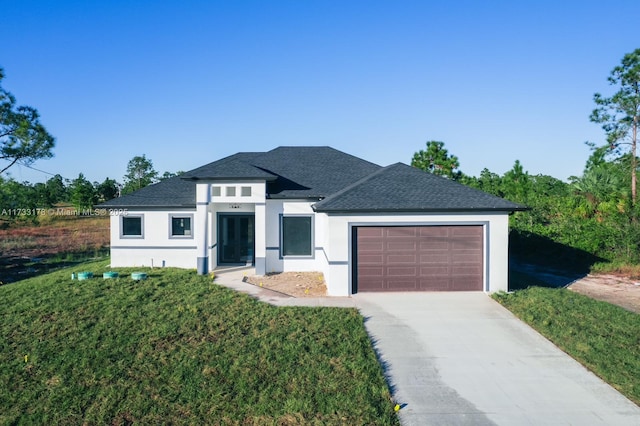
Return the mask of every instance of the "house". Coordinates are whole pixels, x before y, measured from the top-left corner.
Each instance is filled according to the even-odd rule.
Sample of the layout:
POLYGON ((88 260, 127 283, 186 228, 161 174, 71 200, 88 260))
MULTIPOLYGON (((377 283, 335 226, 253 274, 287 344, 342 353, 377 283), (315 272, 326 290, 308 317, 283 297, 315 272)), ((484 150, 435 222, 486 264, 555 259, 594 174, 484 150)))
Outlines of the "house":
POLYGON ((525 207, 400 163, 383 167, 329 147, 280 147, 267 152, 240 152, 103 204, 111 213, 111 262, 113 267, 140 266, 167 266, 196 269, 202 275, 224 265, 253 264, 258 275, 274 272, 297 271, 320 271, 324 273, 330 295, 343 296, 366 291, 507 291, 508 269, 508 215, 525 207))

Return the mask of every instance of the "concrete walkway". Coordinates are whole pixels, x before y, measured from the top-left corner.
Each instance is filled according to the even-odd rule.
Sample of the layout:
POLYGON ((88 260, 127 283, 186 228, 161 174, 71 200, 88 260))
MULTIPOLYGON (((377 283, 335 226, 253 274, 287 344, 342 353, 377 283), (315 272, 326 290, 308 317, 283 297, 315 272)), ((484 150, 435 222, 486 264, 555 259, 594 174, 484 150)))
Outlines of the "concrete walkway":
POLYGON ((587 370, 484 293, 394 293, 380 294, 362 293, 349 298, 321 298, 297 299, 241 282, 242 276, 254 272, 237 270, 219 274, 215 282, 247 293, 276 306, 324 306, 357 307, 365 318, 365 324, 380 358, 395 400, 402 405, 399 415, 402 425, 640 425, 640 408, 587 370))

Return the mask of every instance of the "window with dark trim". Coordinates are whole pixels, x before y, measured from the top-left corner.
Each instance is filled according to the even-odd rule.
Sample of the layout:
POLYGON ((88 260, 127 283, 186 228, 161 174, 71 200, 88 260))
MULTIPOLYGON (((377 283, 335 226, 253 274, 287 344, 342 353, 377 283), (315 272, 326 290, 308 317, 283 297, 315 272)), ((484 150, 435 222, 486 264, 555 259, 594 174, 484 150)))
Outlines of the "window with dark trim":
POLYGON ((313 255, 312 220, 312 216, 281 216, 281 253, 283 257, 290 256, 294 256, 309 257, 313 255))
POLYGON ((192 237, 192 216, 171 216, 171 237, 192 237))
POLYGON ((122 216, 121 229, 121 235, 124 237, 143 237, 143 224, 142 216, 122 216))

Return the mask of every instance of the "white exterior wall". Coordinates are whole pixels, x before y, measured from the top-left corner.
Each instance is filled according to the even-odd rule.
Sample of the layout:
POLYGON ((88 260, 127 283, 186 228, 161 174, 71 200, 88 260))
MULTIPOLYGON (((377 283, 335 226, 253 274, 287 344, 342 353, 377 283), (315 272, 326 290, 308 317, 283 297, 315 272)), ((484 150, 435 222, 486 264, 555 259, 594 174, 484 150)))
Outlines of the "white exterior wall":
POLYGON ((336 296, 347 296, 352 294, 352 227, 357 226, 384 226, 403 225, 410 226, 447 225, 484 225, 484 268, 483 287, 487 292, 506 291, 508 287, 508 212, 500 213, 455 214, 437 214, 351 215, 328 215, 327 219, 329 232, 328 243, 325 247, 328 263, 328 267, 325 273, 329 295, 336 296))
POLYGON ((266 273, 300 271, 300 272, 315 271, 326 272, 327 266, 325 253, 326 229, 326 220, 315 213, 311 207, 314 202, 301 201, 267 200, 266 205, 266 273), (313 256, 309 258, 282 258, 280 250, 280 216, 284 215, 313 215, 312 223, 313 239, 313 256))
POLYGON ((127 216, 142 216, 143 237, 121 237, 121 216, 111 216, 110 221, 111 255, 111 267, 119 267, 152 266, 157 267, 166 266, 192 269, 196 267, 197 254, 195 236, 200 230, 195 220, 195 209, 174 209, 172 210, 131 210, 127 211, 127 216), (192 237, 170 237, 171 219, 172 215, 192 216, 192 237))

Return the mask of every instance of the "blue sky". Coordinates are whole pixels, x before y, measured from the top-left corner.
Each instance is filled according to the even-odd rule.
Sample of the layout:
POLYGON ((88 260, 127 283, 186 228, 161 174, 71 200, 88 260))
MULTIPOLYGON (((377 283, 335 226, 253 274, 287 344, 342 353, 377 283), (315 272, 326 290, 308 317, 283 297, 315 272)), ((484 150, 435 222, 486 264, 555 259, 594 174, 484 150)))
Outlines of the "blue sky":
MULTIPOLYGON (((346 1, 84 1, 0 0, 0 65, 7 75, 1 85, 16 96, 18 103, 37 107, 44 125, 57 139, 54 159, 37 161, 33 167, 73 179, 81 172, 94 182, 110 177, 120 181, 132 156, 146 154, 159 172, 188 170, 239 151, 265 151, 281 145, 328 145, 379 164, 405 163, 430 140, 440 140, 459 158, 462 172, 477 176, 484 167, 502 175, 518 158, 531 174, 547 174, 563 179, 581 173, 589 153, 584 141, 605 142, 600 126, 589 122, 594 92, 612 93, 606 78, 625 53, 640 47, 637 25, 640 4, 638 0, 584 1, 346 1)), ((9 170, 16 180, 45 181, 49 176, 20 166, 9 170)))

